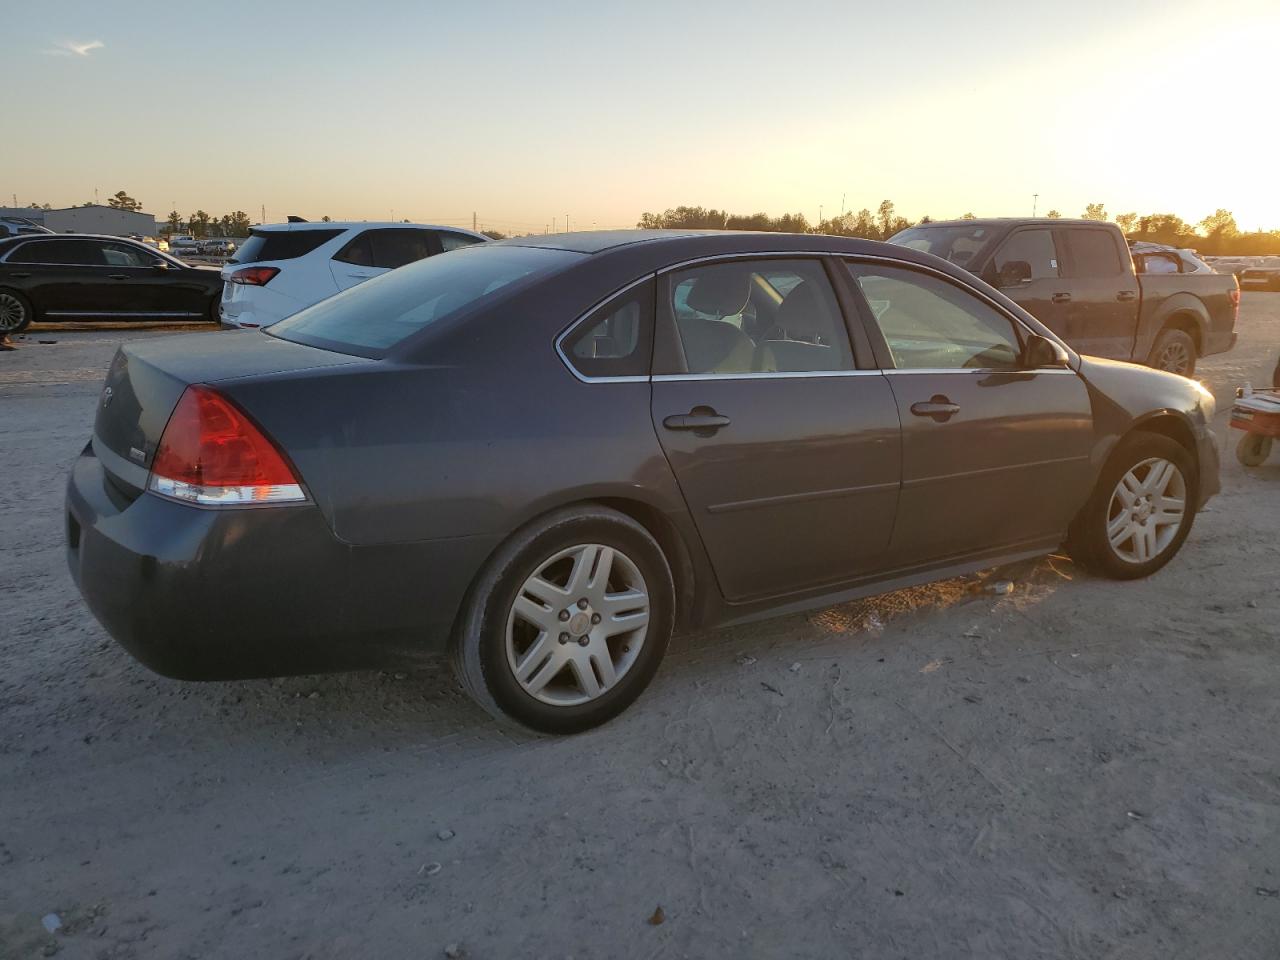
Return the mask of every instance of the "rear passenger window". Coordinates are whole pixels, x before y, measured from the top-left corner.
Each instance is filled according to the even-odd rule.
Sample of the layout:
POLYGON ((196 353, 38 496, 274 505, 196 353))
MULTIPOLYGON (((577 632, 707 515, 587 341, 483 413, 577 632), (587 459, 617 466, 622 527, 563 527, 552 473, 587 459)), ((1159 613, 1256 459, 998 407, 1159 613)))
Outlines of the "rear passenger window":
POLYGON ((446 252, 475 244, 483 241, 468 235, 444 231, 439 231, 438 235, 443 252, 446 252))
POLYGON ((343 233, 343 229, 308 228, 304 229, 250 231, 250 236, 237 251, 231 262, 244 264, 265 261, 292 259, 304 256, 343 233))
POLYGON ((1072 276, 1085 278, 1118 276, 1125 271, 1114 235, 1109 230, 1085 229, 1069 229, 1066 234, 1072 265, 1072 276))
POLYGON ((97 245, 91 241, 61 239, 32 241, 21 245, 7 258, 6 262, 12 264, 89 265, 104 265, 103 257, 97 245))
POLYGON ((684 369, 660 372, 723 375, 830 372, 854 369, 853 359, 843 317, 821 262, 814 260, 736 261, 699 267, 671 274, 669 313, 679 344, 684 369))
POLYGON ((426 258, 432 254, 429 231, 410 228, 367 229, 347 243, 332 259, 359 266, 392 269, 426 258))
POLYGON ((577 324, 562 340, 561 348, 568 362, 584 377, 648 376, 652 350, 654 297, 653 280, 648 280, 616 298, 577 324))

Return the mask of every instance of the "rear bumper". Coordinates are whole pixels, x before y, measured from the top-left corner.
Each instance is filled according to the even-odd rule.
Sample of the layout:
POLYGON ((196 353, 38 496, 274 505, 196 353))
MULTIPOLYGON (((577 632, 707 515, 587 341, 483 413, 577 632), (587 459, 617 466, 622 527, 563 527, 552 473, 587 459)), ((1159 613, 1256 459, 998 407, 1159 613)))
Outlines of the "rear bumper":
POLYGON ((120 644, 155 672, 182 679, 205 680, 271 676, 410 664, 443 652, 466 589, 493 544, 485 538, 355 547, 335 538, 315 505, 205 510, 144 493, 132 499, 118 491, 88 447, 72 468, 66 499, 67 560, 73 578, 94 615, 120 644))
POLYGON ((1234 348, 1237 341, 1237 334, 1232 330, 1207 333, 1205 338, 1204 351, 1205 356, 1226 352, 1234 348))

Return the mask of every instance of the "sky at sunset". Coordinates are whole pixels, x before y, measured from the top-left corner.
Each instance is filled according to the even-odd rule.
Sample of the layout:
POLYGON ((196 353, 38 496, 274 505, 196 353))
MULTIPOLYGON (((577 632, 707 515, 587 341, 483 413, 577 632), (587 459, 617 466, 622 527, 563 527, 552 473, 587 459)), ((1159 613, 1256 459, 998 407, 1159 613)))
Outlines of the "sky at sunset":
POLYGON ((1026 215, 1038 192, 1040 208, 1077 216, 1089 201, 1102 201, 1110 212, 1173 212, 1193 223, 1220 206, 1232 210, 1242 228, 1280 228, 1280 137, 1275 128, 1280 1, 1260 0, 895 2, 559 3, 219 2, 203 4, 0 1, 6 74, 0 202, 78 204, 125 189, 161 219, 171 208, 285 216, 471 223, 511 232, 570 227, 633 226, 641 213, 683 204, 818 217, 893 200, 904 216, 1026 215))

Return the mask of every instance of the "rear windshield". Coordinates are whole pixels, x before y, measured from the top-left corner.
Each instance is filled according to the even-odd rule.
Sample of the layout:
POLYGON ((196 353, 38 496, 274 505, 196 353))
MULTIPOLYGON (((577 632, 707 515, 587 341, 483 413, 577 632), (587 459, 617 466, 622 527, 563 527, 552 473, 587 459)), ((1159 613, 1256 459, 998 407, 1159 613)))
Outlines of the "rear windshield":
POLYGON ((378 276, 269 326, 269 333, 287 340, 369 357, 381 357, 392 348, 430 324, 499 296, 522 288, 581 259, 582 254, 554 249, 479 244, 444 255, 431 257, 378 276))
POLYGON ((241 263, 294 259, 305 255, 342 233, 342 229, 317 229, 289 230, 251 231, 248 239, 236 252, 232 262, 241 263))
POLYGON ((889 242, 940 257, 966 268, 977 254, 992 238, 994 231, 990 226, 974 225, 947 225, 939 226, 912 227, 891 237, 889 242))

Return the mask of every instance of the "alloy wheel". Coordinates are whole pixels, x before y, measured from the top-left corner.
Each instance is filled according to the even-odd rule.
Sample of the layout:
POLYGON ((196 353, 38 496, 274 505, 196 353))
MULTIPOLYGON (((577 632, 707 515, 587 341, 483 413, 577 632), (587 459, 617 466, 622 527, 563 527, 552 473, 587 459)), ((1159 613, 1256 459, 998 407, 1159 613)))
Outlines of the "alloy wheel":
POLYGON ((1175 339, 1165 345, 1160 354, 1155 365, 1157 369, 1182 375, 1186 375, 1192 368, 1192 359, 1185 343, 1175 339))
POLYGON ((0 332, 6 333, 15 331, 21 327, 25 319, 25 309, 21 301, 9 293, 0 292, 0 332))
POLYGON ((1168 460, 1159 457, 1142 460, 1122 476, 1112 495, 1108 509, 1106 534, 1112 550, 1120 559, 1133 564, 1147 563, 1164 551, 1176 538, 1186 518, 1187 482, 1180 469, 1168 460))
POLYGON ((635 664, 648 632, 650 605, 648 589, 637 564, 619 549, 598 544, 585 544, 563 549, 546 560, 524 581, 512 605, 506 628, 506 658, 513 675, 526 693, 545 704, 562 707, 580 705, 599 698, 613 688, 635 664))

